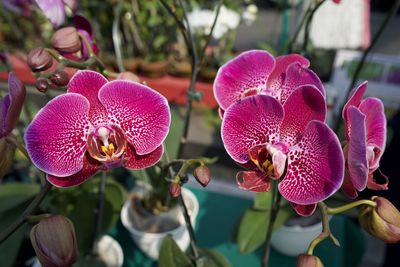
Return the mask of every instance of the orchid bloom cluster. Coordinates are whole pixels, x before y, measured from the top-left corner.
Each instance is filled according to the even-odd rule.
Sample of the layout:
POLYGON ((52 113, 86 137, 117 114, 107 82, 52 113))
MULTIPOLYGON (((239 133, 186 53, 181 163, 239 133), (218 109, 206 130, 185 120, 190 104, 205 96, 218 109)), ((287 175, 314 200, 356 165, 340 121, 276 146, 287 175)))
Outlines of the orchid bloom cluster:
POLYGON ((281 56, 275 58, 265 51, 253 50, 241 54, 224 65, 219 69, 214 85, 214 93, 220 108, 222 120, 221 133, 225 149, 234 161, 247 170, 237 173, 237 183, 240 188, 256 192, 266 192, 270 190, 271 179, 279 181, 278 188, 279 192, 293 207, 298 214, 305 216, 311 215, 315 211, 317 203, 328 198, 342 187, 354 197, 355 190, 361 191, 367 186, 376 189, 384 189, 384 186, 376 186, 371 173, 378 168, 379 160, 385 146, 386 124, 382 103, 376 98, 361 99, 367 87, 366 82, 352 94, 343 113, 346 125, 347 142, 343 151, 337 136, 325 123, 326 109, 325 90, 319 78, 309 67, 309 60, 297 54, 281 56))
POLYGON ((48 174, 47 178, 49 182, 58 187, 67 187, 80 184, 98 172, 121 166, 131 169, 143 169, 151 166, 159 161, 163 153, 163 143, 169 130, 170 122, 170 110, 166 99, 157 92, 146 86, 132 81, 122 80, 109 81, 97 72, 86 70, 77 72, 69 82, 67 93, 56 97, 40 110, 26 130, 25 135, 26 148, 32 161, 39 169, 48 174))

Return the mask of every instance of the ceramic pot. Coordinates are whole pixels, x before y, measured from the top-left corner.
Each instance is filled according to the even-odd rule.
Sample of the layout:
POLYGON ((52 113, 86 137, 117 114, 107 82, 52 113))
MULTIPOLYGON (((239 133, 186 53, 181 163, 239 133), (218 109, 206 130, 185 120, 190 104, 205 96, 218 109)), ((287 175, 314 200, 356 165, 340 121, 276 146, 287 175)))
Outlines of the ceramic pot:
MULTIPOLYGON (((142 251, 149 257, 153 259, 157 259, 159 254, 159 249, 163 240, 166 235, 171 235, 181 249, 185 251, 188 247, 190 243, 190 238, 184 220, 183 215, 180 209, 177 209, 177 213, 175 217, 178 223, 177 227, 168 231, 157 233, 151 233, 140 230, 134 227, 132 216, 132 201, 128 199, 123 206, 121 212, 121 219, 122 223, 130 233, 133 240, 142 251)), ((182 195, 189 212, 191 218, 191 222, 194 228, 199 209, 199 204, 197 199, 191 191, 185 188, 182 188, 182 195)))
POLYGON ((150 62, 145 61, 141 61, 139 68, 140 73, 147 77, 154 78, 158 78, 164 76, 167 72, 167 68, 169 63, 166 59, 162 61, 150 62))

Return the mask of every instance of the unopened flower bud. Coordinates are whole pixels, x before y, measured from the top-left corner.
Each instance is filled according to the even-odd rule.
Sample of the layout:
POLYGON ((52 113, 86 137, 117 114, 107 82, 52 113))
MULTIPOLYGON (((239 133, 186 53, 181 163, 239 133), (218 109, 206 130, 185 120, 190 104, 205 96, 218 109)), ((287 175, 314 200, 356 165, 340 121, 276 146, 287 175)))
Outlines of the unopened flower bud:
POLYGON ((45 93, 48 89, 49 85, 49 82, 46 80, 48 79, 40 78, 36 80, 35 85, 35 86, 39 92, 45 93))
POLYGON ((81 43, 80 38, 77 31, 74 27, 65 27, 58 30, 54 33, 52 38, 51 41, 52 46, 57 50, 63 53, 74 53, 78 52, 81 48, 81 43))
POLYGON ((43 267, 68 267, 75 263, 77 259, 77 245, 74 227, 71 221, 65 217, 60 215, 53 215, 41 220, 38 224, 33 227, 30 234, 32 245, 40 262, 43 267))
POLYGON ((297 257, 297 267, 322 267, 324 266, 319 258, 313 255, 303 254, 302 254, 297 257))
POLYGON ((171 184, 170 182, 169 188, 169 192, 171 196, 176 198, 177 197, 181 195, 181 187, 178 183, 172 182, 171 184))
POLYGON ((209 183, 211 179, 211 175, 210 171, 208 167, 204 165, 201 165, 194 170, 194 176, 199 183, 204 187, 206 187, 209 183))
POLYGON ((60 86, 65 86, 68 84, 69 80, 68 74, 63 70, 58 69, 56 70, 55 70, 53 74, 52 74, 50 79, 55 85, 60 86))
POLYGON ((27 57, 27 63, 33 72, 37 72, 42 71, 49 69, 52 65, 53 62, 53 58, 51 56, 44 48, 38 47, 39 48, 35 48, 30 51, 27 57))
POLYGON ((400 213, 398 209, 389 201, 382 197, 375 196, 370 199, 376 202, 376 207, 368 206, 366 205, 360 209, 359 216, 359 220, 360 224, 367 232, 376 237, 388 243, 395 243, 400 241, 400 213))
POLYGON ((116 79, 119 80, 130 80, 136 82, 140 82, 140 80, 138 76, 131 72, 123 72, 119 74, 116 79))
POLYGON ((0 155, 1 153, 0 162, 0 181, 8 171, 12 165, 16 148, 14 144, 10 143, 4 138, 0 138, 0 155))

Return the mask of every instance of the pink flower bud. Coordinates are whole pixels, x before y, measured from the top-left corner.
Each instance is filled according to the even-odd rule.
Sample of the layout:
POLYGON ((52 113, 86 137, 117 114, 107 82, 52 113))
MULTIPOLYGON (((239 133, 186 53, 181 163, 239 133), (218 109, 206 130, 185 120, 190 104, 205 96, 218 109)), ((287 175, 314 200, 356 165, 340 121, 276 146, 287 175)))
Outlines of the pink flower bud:
POLYGON ((36 80, 35 85, 35 86, 39 92, 45 93, 48 89, 49 85, 49 82, 46 80, 48 79, 40 78, 36 80))
POLYGON ((30 236, 33 247, 40 262, 43 267, 68 267, 77 261, 77 245, 74 227, 71 221, 65 217, 60 215, 53 215, 44 219, 43 219, 36 225, 32 228, 30 236))
POLYGON ((60 86, 65 86, 67 85, 69 81, 69 77, 67 73, 63 70, 58 69, 56 70, 55 70, 50 79, 55 85, 60 86))
POLYGON ((324 266, 319 258, 313 255, 303 254, 302 254, 297 257, 297 267, 322 267, 324 266))
POLYGON ((388 243, 395 243, 400 241, 400 213, 398 209, 389 201, 382 197, 373 196, 371 200, 375 201, 377 205, 376 207, 366 206, 362 207, 359 213, 359 221, 361 225, 367 232, 376 237, 388 243))
POLYGON ((171 196, 176 198, 177 197, 181 195, 181 187, 178 183, 174 183, 174 182, 169 185, 169 192, 171 196))
POLYGON ((27 63, 33 72, 37 72, 46 70, 50 68, 52 66, 53 60, 51 56, 44 48, 38 47, 39 48, 35 48, 30 51, 27 57, 27 63))
POLYGON ((194 176, 199 183, 200 184, 204 187, 206 187, 209 183, 211 179, 211 175, 210 171, 208 167, 204 165, 197 167, 194 171, 194 176))
POLYGON ((119 80, 130 80, 136 82, 140 82, 140 80, 138 76, 131 72, 123 72, 119 74, 116 79, 119 80))
POLYGON ((80 38, 77 31, 74 27, 65 27, 56 31, 53 35, 52 40, 51 38, 51 43, 54 48, 60 52, 65 53, 75 53, 81 50, 81 43, 80 38))

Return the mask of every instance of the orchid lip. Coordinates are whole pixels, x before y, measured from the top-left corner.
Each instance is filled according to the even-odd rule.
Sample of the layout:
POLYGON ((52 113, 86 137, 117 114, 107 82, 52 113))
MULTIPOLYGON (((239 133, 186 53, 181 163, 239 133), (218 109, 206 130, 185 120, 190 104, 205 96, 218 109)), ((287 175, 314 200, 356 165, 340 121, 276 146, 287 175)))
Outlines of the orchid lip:
POLYGON ((104 165, 109 168, 117 167, 122 165, 123 157, 126 149, 127 143, 124 133, 120 127, 116 125, 110 124, 106 124, 102 125, 99 125, 90 132, 88 136, 87 146, 87 150, 90 156, 94 159, 100 162, 104 165))

